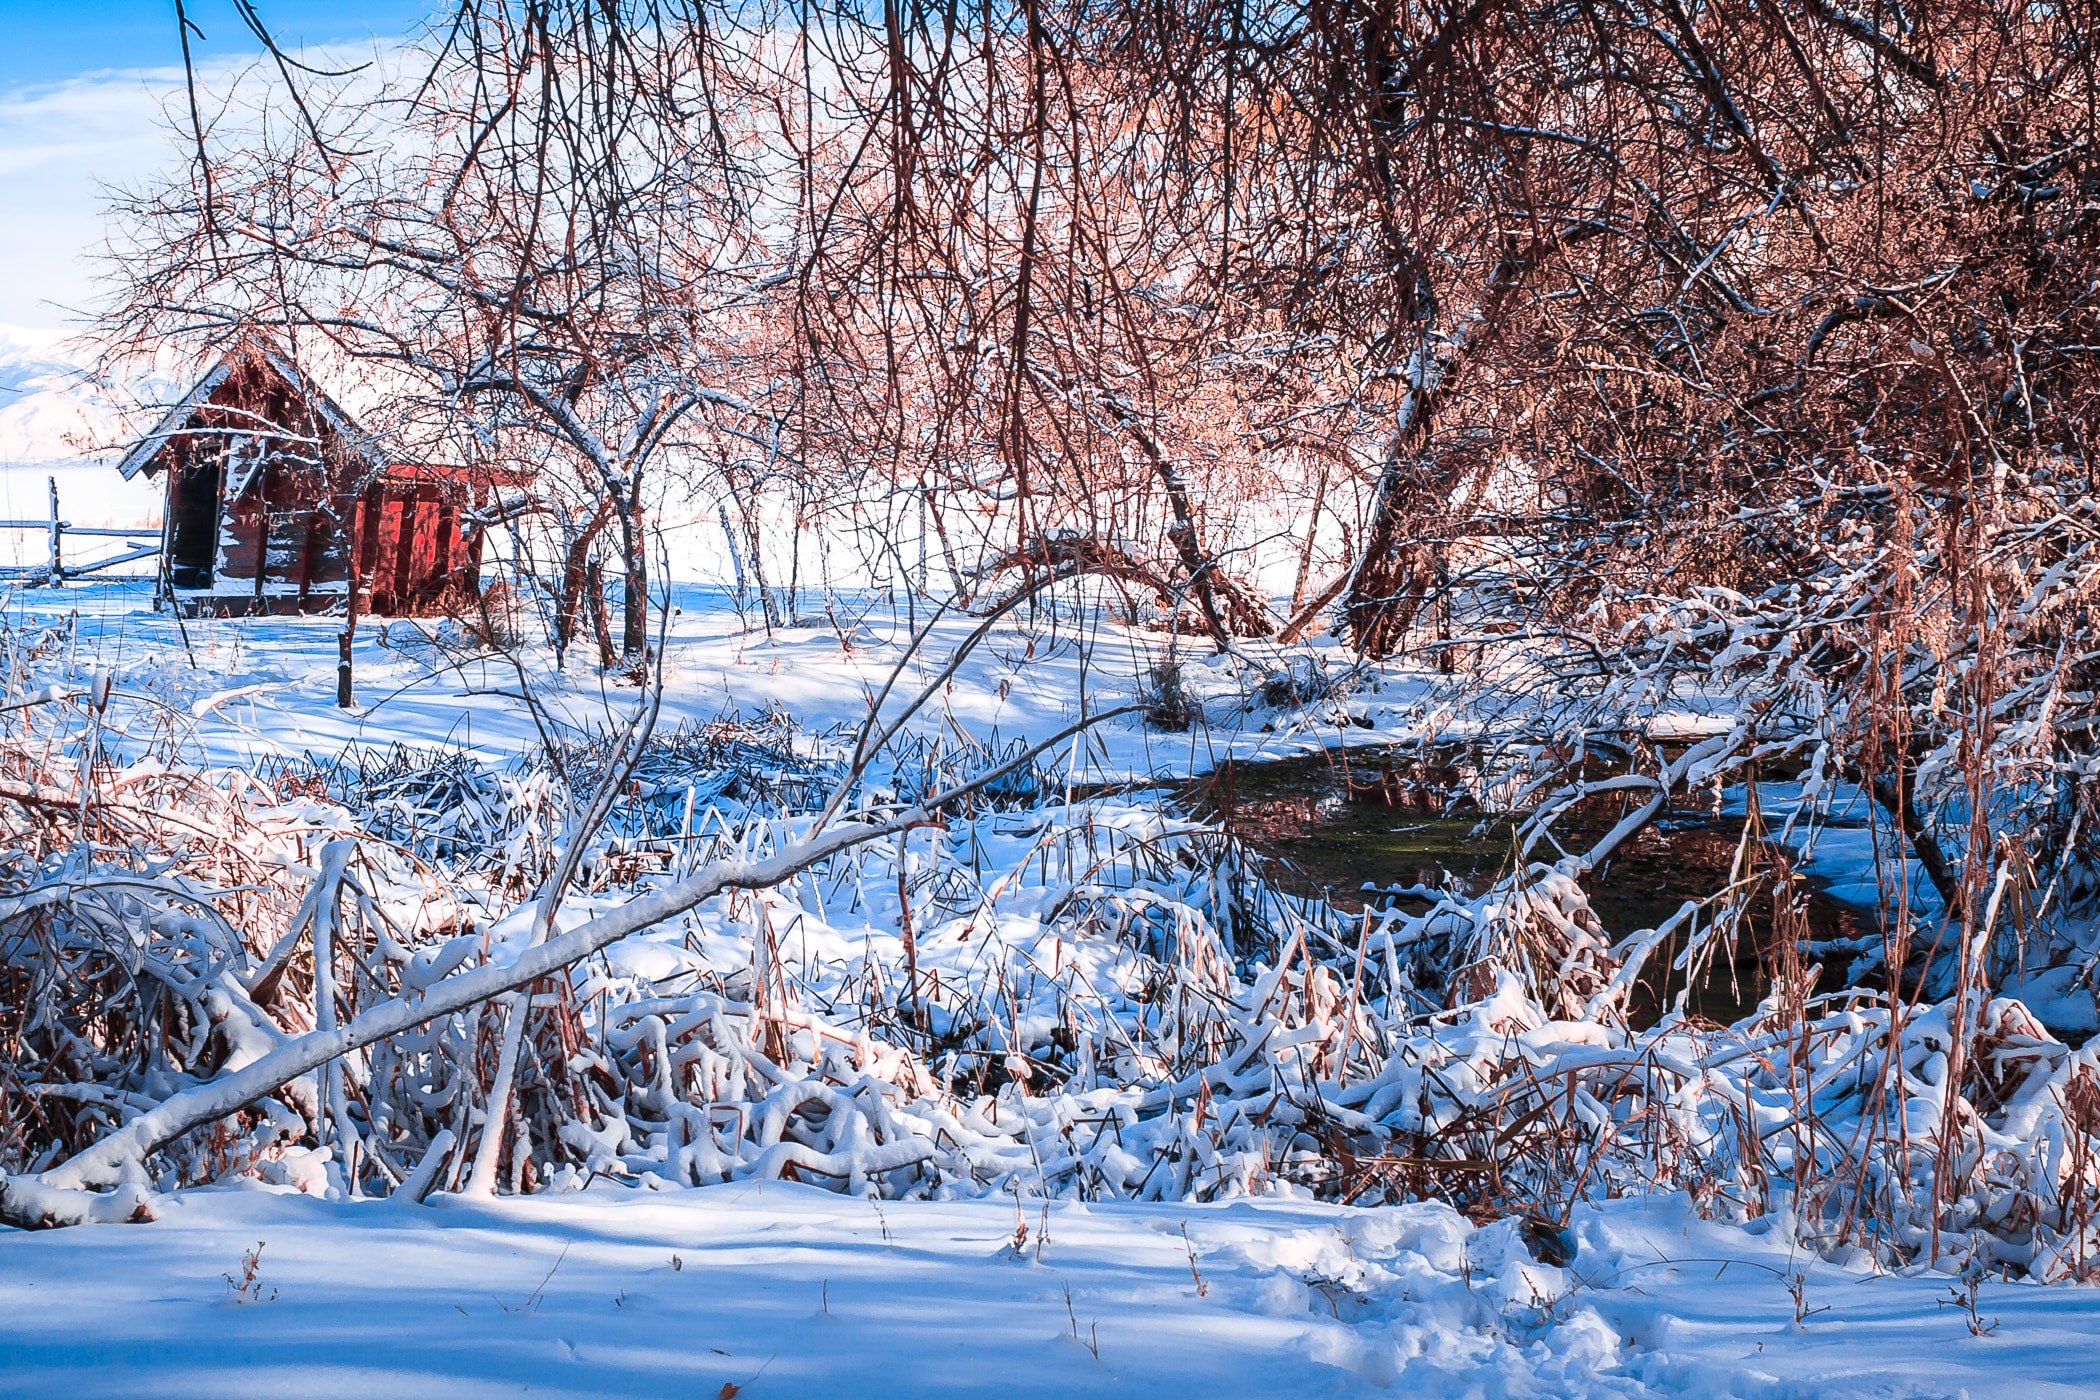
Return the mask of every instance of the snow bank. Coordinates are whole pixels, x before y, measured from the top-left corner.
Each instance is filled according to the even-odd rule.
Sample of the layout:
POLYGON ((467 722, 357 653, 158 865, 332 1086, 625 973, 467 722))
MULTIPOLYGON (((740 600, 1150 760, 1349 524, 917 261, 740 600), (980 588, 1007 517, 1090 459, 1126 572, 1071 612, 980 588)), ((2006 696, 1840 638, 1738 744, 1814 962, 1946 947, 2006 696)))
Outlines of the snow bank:
POLYGON ((1512 1222, 1477 1228, 1442 1205, 1366 1211, 1268 1203, 1209 1207, 983 1201, 883 1206, 785 1184, 747 1184, 665 1195, 619 1191, 411 1209, 376 1203, 333 1205, 269 1189, 186 1194, 152 1227, 96 1226, 10 1241, 0 1256, 0 1394, 183 1397, 257 1391, 403 1396, 715 1394, 732 1384, 740 1396, 1264 1396, 1305 1393, 1496 1397, 1701 1395, 1762 1400, 1817 1395, 2023 1397, 2090 1393, 2091 1346, 2100 1329, 2100 1293, 1986 1281, 1976 1302, 1990 1335, 1972 1336, 1945 1274, 1883 1275, 1791 1254, 1777 1237, 1703 1223, 1680 1197, 1578 1211, 1564 1263, 1541 1263, 1512 1222), (259 1248, 249 1302, 237 1301, 246 1259, 259 1248))

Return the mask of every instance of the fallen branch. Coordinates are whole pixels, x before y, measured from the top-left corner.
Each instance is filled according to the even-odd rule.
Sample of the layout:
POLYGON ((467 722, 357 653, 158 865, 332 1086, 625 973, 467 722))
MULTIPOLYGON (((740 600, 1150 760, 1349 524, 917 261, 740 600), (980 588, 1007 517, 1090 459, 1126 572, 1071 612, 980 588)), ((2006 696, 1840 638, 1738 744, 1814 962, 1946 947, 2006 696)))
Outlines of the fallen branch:
POLYGON ((641 895, 567 933, 532 946, 511 963, 492 963, 443 979, 419 998, 403 995, 371 1009, 340 1028, 310 1032, 207 1084, 174 1096, 45 1173, 37 1181, 6 1179, 10 1194, 29 1203, 9 1220, 31 1229, 98 1219, 90 1190, 134 1179, 147 1157, 191 1131, 231 1115, 292 1080, 363 1047, 560 972, 632 934, 669 920, 728 890, 772 888, 835 854, 940 820, 943 808, 996 782, 1086 728, 1138 707, 1126 706, 1088 716, 1004 763, 884 820, 816 830, 800 843, 763 859, 725 859, 680 882, 641 895))

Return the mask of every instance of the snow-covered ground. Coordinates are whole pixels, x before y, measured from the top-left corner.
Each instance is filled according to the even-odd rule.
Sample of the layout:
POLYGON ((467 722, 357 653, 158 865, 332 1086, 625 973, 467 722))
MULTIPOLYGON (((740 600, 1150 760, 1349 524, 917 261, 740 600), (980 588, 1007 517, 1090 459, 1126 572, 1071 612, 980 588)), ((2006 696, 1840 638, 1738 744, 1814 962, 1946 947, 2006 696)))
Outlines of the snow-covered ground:
MULTIPOLYGON (((194 619, 183 624, 151 610, 148 580, 17 590, 5 605, 10 617, 59 624, 77 612, 79 664, 115 670, 121 692, 149 693, 191 713, 203 755, 218 763, 267 754, 333 753, 348 745, 456 744, 498 763, 538 743, 515 669, 500 656, 460 659, 432 641, 443 628, 436 620, 364 619, 355 644, 357 709, 336 708, 337 618, 194 619)), ((664 724, 781 707, 811 734, 859 723, 868 699, 906 650, 918 617, 886 596, 837 607, 766 635, 755 619, 746 624, 722 589, 681 586, 667 646, 664 724)), ((1262 662, 1215 656, 1200 638, 1178 648, 1186 686, 1201 703, 1200 721, 1184 734, 1160 733, 1131 715, 1099 726, 1077 753, 1073 774, 1081 780, 1163 777, 1206 771, 1222 761, 1313 752, 1336 743, 1368 744, 1418 733, 1430 698, 1429 679, 1396 674, 1351 697, 1340 718, 1332 705, 1283 712, 1242 703, 1263 675, 1262 662)), ((1003 622, 918 723, 921 731, 960 730, 980 742, 1047 738, 1081 716, 1141 700, 1169 646, 1163 635, 1069 614, 1003 622)), ((606 683, 579 650, 566 673, 554 673, 541 652, 529 657, 528 678, 551 709, 581 727, 632 711, 635 690, 606 683)), ((929 675, 975 627, 974 619, 952 613, 935 621, 914 670, 929 675)))
POLYGON ((97 1226, 8 1238, 0 1248, 0 1394, 197 1398, 249 1394, 467 1397, 524 1394, 572 1396, 1247 1396, 1396 1393, 1430 1396, 2025 1397, 2095 1393, 2100 1290, 1984 1282, 1975 1336, 1943 1273, 1891 1278, 1790 1253, 1776 1239, 1699 1221, 1678 1196, 1578 1212, 1566 1267, 1538 1264, 1511 1221, 1476 1229, 1441 1205, 1354 1210, 1285 1203, 1157 1206, 991 1201, 877 1204, 786 1183, 748 1183, 662 1194, 611 1187, 562 1196, 406 1207, 251 1191, 188 1192, 153 1226, 97 1226), (243 1302, 244 1260, 261 1247, 243 1302))
MULTIPOLYGON (((432 642, 444 627, 433 620, 366 619, 353 649, 358 707, 345 712, 336 705, 338 618, 175 619, 150 609, 151 583, 130 579, 15 592, 5 606, 16 617, 57 624, 77 612, 79 663, 116 669, 121 687, 157 697, 147 721, 182 711, 206 766, 263 756, 330 755, 351 746, 456 745, 491 763, 513 759, 539 743, 514 667, 498 656, 463 659, 432 642)), ((981 743, 1044 739, 1089 714, 1146 699, 1157 667, 1172 655, 1196 704, 1196 723, 1185 733, 1161 733, 1133 715, 1105 721, 1063 755, 1059 768, 1075 782, 1169 779, 1208 772, 1227 760, 1247 762, 1409 740, 1452 718, 1447 679, 1395 664, 1353 678, 1341 702, 1278 708, 1246 702, 1267 673, 1308 663, 1340 677, 1351 659, 1332 639, 1315 638, 1289 655, 1252 643, 1240 657, 1217 656, 1200 637, 1171 648, 1163 635, 1069 614, 1018 618, 1001 626, 912 727, 919 733, 960 732, 981 743)), ((884 594, 767 633, 720 588, 682 585, 668 635, 664 726, 782 708, 808 734, 854 726, 925 618, 884 594)), ((1868 911, 1880 907, 1871 803, 1855 788, 1842 784, 1800 866, 1836 899, 1868 911)), ((527 676, 548 708, 580 728, 600 727, 634 707, 635 690, 606 683, 580 654, 566 673, 554 673, 539 654, 527 676)), ((926 675, 970 633, 975 620, 953 615, 935 620, 913 670, 926 675)), ((1762 805, 1775 830, 1802 802, 1798 782, 1763 786, 1762 805)), ((1936 913, 1937 898, 1914 859, 1906 863, 1915 911, 1936 913)), ((1717 717, 1682 711, 1657 716, 1657 728, 1711 732, 1717 717)), ((1736 787, 1721 810, 1740 817, 1745 793, 1736 787)))
MULTIPOLYGON (((1974 1327, 1955 1276, 1969 1242, 1949 1236, 1938 1267, 1880 1274, 1865 1254, 1805 1254, 1785 1218, 1703 1221, 1682 1193, 1580 1206, 1560 1237, 1501 1222, 1477 1229, 1443 1205, 1347 1209, 1280 1194, 1213 1204, 989 1198, 877 1202, 774 1180, 659 1191, 651 1182, 490 1199, 437 1195, 429 1205, 325 1199, 257 1184, 160 1196, 157 1222, 0 1235, 1 1395, 763 1395, 1420 1393, 1425 1395, 2008 1396, 2099 1393, 2100 1291, 1975 1275, 1974 1327)), ((173 723, 204 766, 365 746, 454 744, 499 763, 537 743, 510 664, 448 650, 433 624, 371 620, 358 633, 356 710, 334 707, 336 620, 190 621, 150 612, 142 584, 14 593, 10 622, 51 628, 72 676, 114 671, 109 740, 173 723)), ((673 623, 665 724, 784 707, 807 734, 853 723, 898 656, 908 627, 888 609, 754 635, 719 591, 684 588, 673 623)), ((1415 734, 1438 702, 1438 679, 1394 671, 1363 679, 1343 705, 1289 712, 1242 703, 1263 664, 1207 659, 1200 644, 1180 656, 1203 717, 1187 735, 1160 735, 1133 721, 1107 724, 1068 757, 1074 778, 1187 774, 1218 762, 1415 734)), ((963 667, 923 726, 980 742, 1051 735, 1080 715, 1141 697, 1165 639, 1070 616, 1009 625, 963 667)), ((571 725, 603 724, 636 701, 583 664, 557 675, 538 658, 523 678, 571 725)), ((1857 875, 1865 831, 1825 831, 1832 869, 1857 875)), ((949 618, 914 668, 931 670, 972 626, 949 618)), ((953 953, 938 928, 922 928, 922 957, 938 970, 953 953)), ((1766 793, 1775 824, 1797 791, 1766 793)))

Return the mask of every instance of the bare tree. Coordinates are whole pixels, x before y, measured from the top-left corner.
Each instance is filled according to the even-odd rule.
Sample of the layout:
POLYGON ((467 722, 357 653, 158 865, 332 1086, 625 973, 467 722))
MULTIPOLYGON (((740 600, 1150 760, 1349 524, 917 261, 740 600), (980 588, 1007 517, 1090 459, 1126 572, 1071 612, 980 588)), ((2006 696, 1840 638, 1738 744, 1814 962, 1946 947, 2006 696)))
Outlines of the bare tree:
POLYGON ((743 191, 752 176, 725 142, 725 112, 742 98, 732 50, 698 13, 651 3, 611 6, 550 0, 518 6, 467 0, 381 70, 275 88, 246 102, 202 151, 189 178, 127 198, 118 208, 127 232, 104 329, 116 355, 150 351, 169 341, 206 348, 261 331, 364 385, 380 409, 369 424, 402 450, 527 468, 556 539, 557 647, 572 642, 603 541, 626 577, 619 649, 633 663, 647 646, 650 501, 665 442, 693 414, 757 415, 727 390, 713 316, 755 281, 743 191), (283 119, 288 100, 303 120, 283 119))

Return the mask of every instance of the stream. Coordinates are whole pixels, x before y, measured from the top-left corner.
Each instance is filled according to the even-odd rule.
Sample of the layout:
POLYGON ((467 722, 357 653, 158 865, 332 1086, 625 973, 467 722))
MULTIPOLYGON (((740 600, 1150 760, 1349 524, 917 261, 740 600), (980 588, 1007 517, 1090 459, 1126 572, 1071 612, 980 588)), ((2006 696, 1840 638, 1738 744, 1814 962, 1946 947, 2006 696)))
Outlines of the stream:
MULTIPOLYGON (((1188 808, 1228 827, 1253 850, 1272 859, 1275 883, 1296 894, 1321 897, 1342 909, 1359 911, 1378 888, 1455 885, 1478 895, 1512 867, 1517 819, 1505 814, 1450 810, 1451 782, 1414 760, 1370 749, 1228 764, 1181 789, 1188 808)), ((1741 818, 1717 816, 1691 802, 1681 802, 1624 845, 1584 883, 1593 909, 1613 939, 1666 921, 1686 899, 1702 899, 1725 887, 1741 834, 1741 818)), ((1691 991, 1686 1010, 1709 1020, 1731 1023, 1752 1011, 1769 984, 1763 964, 1771 926, 1770 901, 1758 899, 1732 968, 1723 960, 1691 991)), ((1805 882, 1808 937, 1818 943, 1871 936, 1879 927, 1872 913, 1834 900, 1820 880, 1805 882)), ((1558 821, 1555 832, 1570 852, 1585 850, 1633 804, 1620 794, 1593 797, 1558 821)), ((1652 956, 1630 1008, 1636 1025, 1651 1023, 1682 986, 1684 974, 1669 969, 1683 942, 1675 938, 1667 952, 1652 956)), ((1833 990, 1846 968, 1827 968, 1816 990, 1833 990)), ((1532 858, 1552 861, 1556 854, 1542 843, 1532 858)))

